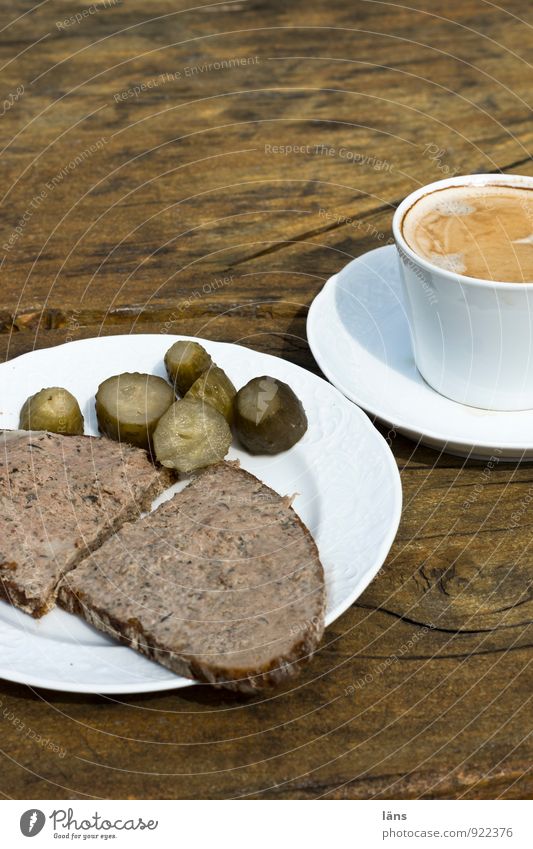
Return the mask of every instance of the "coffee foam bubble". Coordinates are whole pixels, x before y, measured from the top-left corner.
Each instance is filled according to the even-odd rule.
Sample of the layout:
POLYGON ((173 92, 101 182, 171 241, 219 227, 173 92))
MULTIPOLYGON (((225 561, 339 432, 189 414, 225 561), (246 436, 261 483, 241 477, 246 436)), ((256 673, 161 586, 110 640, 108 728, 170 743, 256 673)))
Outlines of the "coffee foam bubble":
POLYGON ((463 253, 447 254, 441 255, 433 253, 429 258, 434 264, 449 271, 453 271, 460 274, 464 274, 466 271, 466 267, 463 253))
POLYGON ((461 216, 468 215, 474 212, 474 207, 465 200, 458 199, 438 202, 435 208, 441 214, 447 216, 461 216))

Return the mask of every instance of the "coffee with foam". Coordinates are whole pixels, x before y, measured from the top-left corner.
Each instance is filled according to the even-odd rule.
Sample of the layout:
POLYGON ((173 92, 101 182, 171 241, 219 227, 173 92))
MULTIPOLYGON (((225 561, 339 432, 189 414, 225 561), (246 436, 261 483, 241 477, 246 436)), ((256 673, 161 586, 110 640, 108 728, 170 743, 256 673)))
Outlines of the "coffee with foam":
POLYGON ((480 186, 452 186, 435 191, 420 198, 407 211, 401 224, 403 238, 415 253, 436 265, 466 276, 494 281, 518 283, 533 283, 533 190, 516 186, 491 184, 480 186))

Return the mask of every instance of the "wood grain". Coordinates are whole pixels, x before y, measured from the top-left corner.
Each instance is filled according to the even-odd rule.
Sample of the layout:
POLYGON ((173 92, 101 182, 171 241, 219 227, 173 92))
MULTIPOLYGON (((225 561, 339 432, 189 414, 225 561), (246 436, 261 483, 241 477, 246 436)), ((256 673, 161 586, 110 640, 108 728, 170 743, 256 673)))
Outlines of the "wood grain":
MULTIPOLYGON (((78 9, 69 2, 46 3, 16 18, 7 3, 0 11, 0 57, 5 101, 0 133, 2 175, 0 217, 0 356, 4 359, 76 338, 115 333, 178 332, 245 344, 318 371, 306 342, 305 321, 309 305, 328 277, 352 258, 388 242, 393 208, 413 188, 451 173, 502 171, 532 174, 531 75, 527 51, 532 15, 526 0, 512 0, 503 7, 474 0, 413 1, 407 6, 375 1, 251 0, 200 6, 158 0, 148 5, 136 1, 108 6, 66 25, 78 9)), ((531 798, 533 791, 531 724, 533 465, 468 462, 419 446, 383 427, 401 470, 405 505, 400 531, 383 570, 355 605, 329 629, 319 655, 294 688, 249 702, 199 686, 183 691, 117 699, 52 693, 1 682, 0 697, 3 761, 1 792, 13 798, 531 798)))

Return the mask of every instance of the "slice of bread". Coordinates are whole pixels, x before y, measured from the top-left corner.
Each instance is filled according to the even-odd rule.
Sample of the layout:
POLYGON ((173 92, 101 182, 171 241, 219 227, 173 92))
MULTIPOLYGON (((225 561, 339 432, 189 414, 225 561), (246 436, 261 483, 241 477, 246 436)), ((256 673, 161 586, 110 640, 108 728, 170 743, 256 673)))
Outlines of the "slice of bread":
POLYGON ((62 580, 58 602, 96 627, 183 676, 250 693, 289 680, 316 649, 324 629, 325 588, 323 571, 314 541, 288 501, 233 463, 221 463, 206 470, 183 490, 144 519, 124 527, 62 580))
POLYGON ((0 596, 37 618, 54 606, 59 579, 111 535, 125 522, 136 518, 150 506, 152 500, 173 482, 169 473, 155 468, 145 451, 106 439, 26 431, 0 431, 0 596))

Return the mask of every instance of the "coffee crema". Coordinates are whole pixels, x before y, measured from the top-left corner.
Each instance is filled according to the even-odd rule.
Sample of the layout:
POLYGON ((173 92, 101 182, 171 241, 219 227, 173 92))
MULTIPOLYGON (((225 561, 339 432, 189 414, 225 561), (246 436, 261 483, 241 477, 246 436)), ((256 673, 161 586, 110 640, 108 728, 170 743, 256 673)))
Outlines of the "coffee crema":
POLYGON ((402 236, 415 253, 440 267, 471 277, 502 282, 533 283, 533 189, 493 184, 481 186, 466 185, 449 187, 432 192, 418 199, 404 216, 402 223, 402 236))

